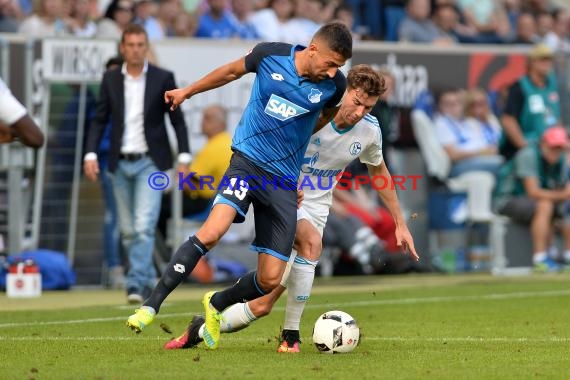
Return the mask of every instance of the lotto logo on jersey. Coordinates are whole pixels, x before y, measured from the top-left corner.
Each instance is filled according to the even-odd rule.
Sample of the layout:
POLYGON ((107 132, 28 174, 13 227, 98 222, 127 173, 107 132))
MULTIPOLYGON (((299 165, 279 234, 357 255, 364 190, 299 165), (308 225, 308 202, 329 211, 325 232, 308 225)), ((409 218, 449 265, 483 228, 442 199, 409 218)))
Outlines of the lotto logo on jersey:
POLYGON ((289 119, 309 112, 308 110, 293 103, 287 100, 276 95, 272 94, 265 108, 264 112, 269 115, 279 120, 284 121, 289 119))

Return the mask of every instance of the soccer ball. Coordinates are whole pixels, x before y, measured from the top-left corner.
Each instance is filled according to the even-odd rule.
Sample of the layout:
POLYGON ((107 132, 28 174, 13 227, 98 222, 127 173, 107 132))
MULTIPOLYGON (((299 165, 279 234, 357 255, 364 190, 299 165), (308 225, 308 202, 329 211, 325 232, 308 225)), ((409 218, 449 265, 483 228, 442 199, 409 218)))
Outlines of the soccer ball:
POLYGON ((325 353, 347 353, 352 351, 358 344, 360 335, 358 326, 354 318, 347 313, 342 311, 330 311, 320 315, 314 325, 313 334, 313 342, 319 351, 325 353))

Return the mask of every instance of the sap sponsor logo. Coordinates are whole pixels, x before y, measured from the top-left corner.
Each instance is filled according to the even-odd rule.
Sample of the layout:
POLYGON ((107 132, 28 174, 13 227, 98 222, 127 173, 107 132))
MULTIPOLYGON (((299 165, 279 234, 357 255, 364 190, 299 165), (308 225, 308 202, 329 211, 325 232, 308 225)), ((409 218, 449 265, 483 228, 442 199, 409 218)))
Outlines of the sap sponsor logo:
POLYGON ((308 295, 299 295, 301 296, 296 296, 296 300, 299 301, 308 301, 310 296, 308 295))
POLYGON ((279 120, 284 121, 289 119, 309 112, 308 110, 293 103, 287 100, 276 95, 272 94, 265 108, 264 112, 269 115, 279 120))

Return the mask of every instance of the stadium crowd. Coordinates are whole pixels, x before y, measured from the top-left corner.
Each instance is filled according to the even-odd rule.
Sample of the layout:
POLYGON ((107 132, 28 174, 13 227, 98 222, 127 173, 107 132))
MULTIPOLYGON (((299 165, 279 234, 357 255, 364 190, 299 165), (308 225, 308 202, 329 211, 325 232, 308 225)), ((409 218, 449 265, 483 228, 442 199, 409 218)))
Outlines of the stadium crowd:
POLYGON ((65 36, 119 38, 124 27, 131 22, 143 25, 151 40, 173 37, 190 37, 224 39, 233 38, 302 43, 306 43, 319 26, 333 19, 338 19, 350 26, 355 40, 376 40, 444 44, 467 43, 530 44, 545 41, 554 51, 567 51, 570 47, 568 38, 570 18, 568 2, 563 0, 399 0, 159 0, 2 0, 0 8, 0 32, 21 33, 31 36, 65 36))

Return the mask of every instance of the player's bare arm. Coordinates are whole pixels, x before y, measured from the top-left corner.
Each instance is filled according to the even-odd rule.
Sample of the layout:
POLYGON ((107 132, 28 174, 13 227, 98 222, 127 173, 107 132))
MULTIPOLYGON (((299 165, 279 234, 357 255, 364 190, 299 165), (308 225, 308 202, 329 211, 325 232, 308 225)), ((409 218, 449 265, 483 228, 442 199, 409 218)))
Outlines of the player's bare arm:
MULTIPOLYGON (((401 210, 399 202, 395 188, 388 186, 384 189, 378 190, 378 194, 394 219, 396 227, 395 233, 398 245, 405 249, 408 249, 414 260, 418 261, 419 257, 416 252, 413 239, 401 210)), ((384 162, 377 166, 368 165, 369 174, 372 176, 382 176, 385 178, 391 178, 389 171, 384 162)))
POLYGON ((35 148, 40 148, 44 143, 45 138, 41 130, 34 121, 29 115, 25 115, 13 124, 10 126, 13 137, 21 142, 26 145, 35 148))
POLYGON ((219 67, 197 81, 184 88, 166 91, 164 97, 166 103, 171 105, 171 110, 175 109, 187 99, 197 94, 213 89, 218 88, 224 85, 240 78, 247 73, 244 56, 242 58, 219 67))

